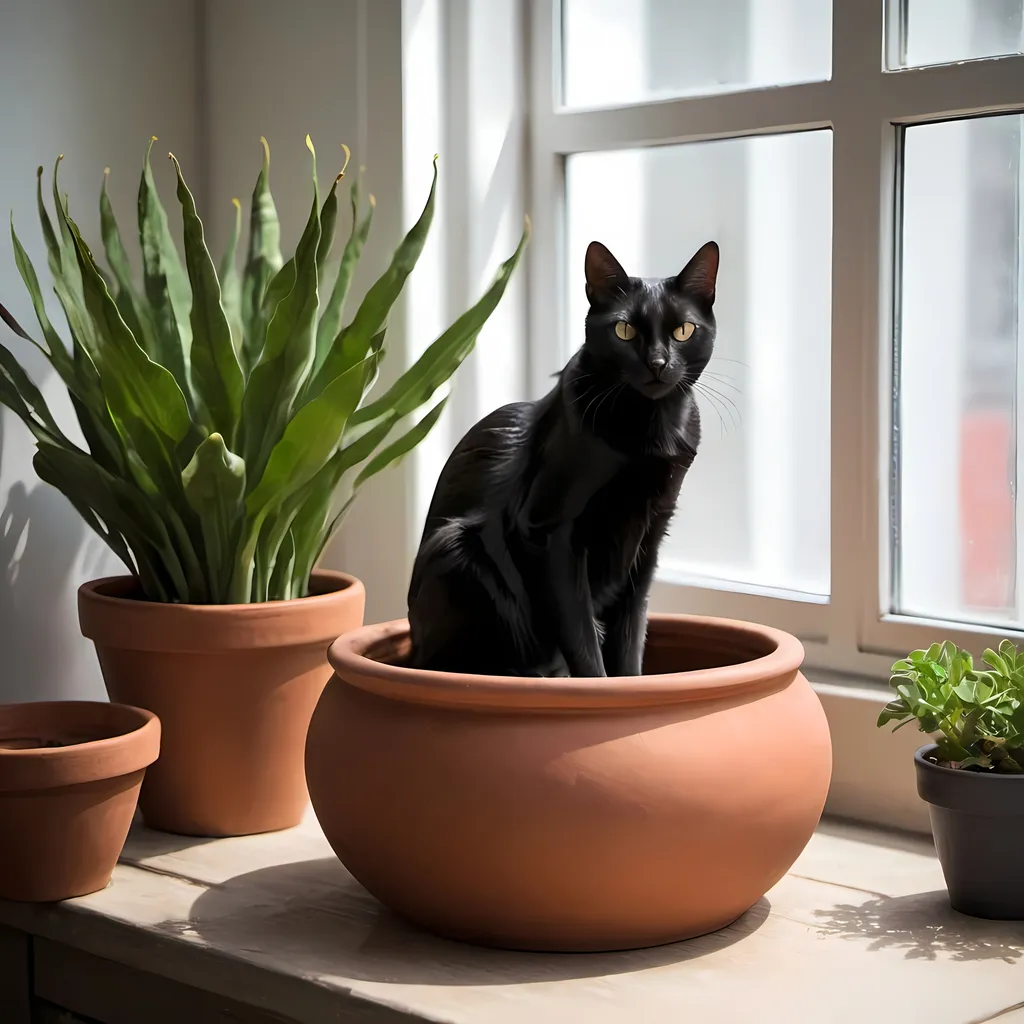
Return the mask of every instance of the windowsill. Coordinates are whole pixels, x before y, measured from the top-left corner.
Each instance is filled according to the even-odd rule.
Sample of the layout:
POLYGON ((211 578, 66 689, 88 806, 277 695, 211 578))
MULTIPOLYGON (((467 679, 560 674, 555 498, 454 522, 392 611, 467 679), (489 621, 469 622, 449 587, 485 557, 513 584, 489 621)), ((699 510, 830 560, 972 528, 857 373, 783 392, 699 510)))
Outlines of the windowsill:
POLYGON ((316 1024, 336 1020, 535 1024, 737 1020, 854 1022, 927 1020, 933 1024, 987 1022, 1019 1004, 1024 941, 1018 923, 983 921, 956 915, 948 905, 939 867, 928 840, 829 821, 823 823, 792 871, 744 918, 722 932, 674 946, 625 953, 582 956, 519 954, 481 949, 431 938, 392 917, 354 882, 333 856, 314 821, 292 831, 242 839, 198 840, 135 830, 107 890, 51 908, 0 902, 0 923, 34 936, 36 995, 85 1017, 110 1020, 103 1007, 118 1006, 118 1020, 213 1020, 182 1002, 181 992, 210 993, 253 1010, 238 1019, 316 1024), (136 981, 110 982, 115 964, 136 981))

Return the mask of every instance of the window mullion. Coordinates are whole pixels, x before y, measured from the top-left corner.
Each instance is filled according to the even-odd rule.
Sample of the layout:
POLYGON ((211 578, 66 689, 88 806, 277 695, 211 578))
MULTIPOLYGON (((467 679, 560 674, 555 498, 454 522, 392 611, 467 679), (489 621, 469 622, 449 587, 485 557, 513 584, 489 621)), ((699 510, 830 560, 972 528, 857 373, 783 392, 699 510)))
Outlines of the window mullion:
POLYGON ((564 189, 563 159, 557 152, 556 106, 560 104, 559 0, 532 0, 526 3, 528 142, 529 183, 527 191, 534 236, 527 251, 528 384, 531 398, 537 398, 550 388, 560 349, 558 341, 564 328, 564 306, 560 260, 563 227, 564 189))
POLYGON ((833 163, 831 445, 831 582, 830 647, 849 653, 859 648, 861 618, 866 612, 877 617, 880 574, 880 400, 888 332, 883 326, 882 310, 888 291, 892 200, 893 128, 885 122, 881 106, 884 13, 882 0, 835 0, 833 11, 833 163))

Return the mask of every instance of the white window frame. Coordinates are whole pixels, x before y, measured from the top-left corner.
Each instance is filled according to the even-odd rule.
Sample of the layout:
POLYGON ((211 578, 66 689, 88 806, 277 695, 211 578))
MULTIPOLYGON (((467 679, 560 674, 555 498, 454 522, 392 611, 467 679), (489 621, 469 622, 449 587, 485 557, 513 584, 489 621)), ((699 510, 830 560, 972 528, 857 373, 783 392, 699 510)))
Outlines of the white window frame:
POLYGON ((828 81, 661 100, 603 109, 566 109, 561 100, 560 0, 530 0, 528 8, 529 207, 535 232, 528 259, 529 382, 533 396, 549 390, 559 355, 550 348, 552 324, 564 324, 565 159, 573 153, 725 139, 827 128, 833 132, 831 479, 831 599, 818 604, 764 589, 687 585, 660 578, 653 599, 659 609, 753 619, 785 629, 804 641, 809 668, 875 679, 886 678, 892 658, 941 636, 973 650, 995 645, 1002 636, 1024 641, 1024 632, 892 614, 888 611, 889 537, 886 513, 890 498, 891 380, 893 353, 893 289, 898 161, 903 130, 910 125, 978 115, 1024 111, 1024 56, 1012 56, 890 71, 885 68, 886 47, 895 37, 882 0, 833 0, 832 78, 828 81))

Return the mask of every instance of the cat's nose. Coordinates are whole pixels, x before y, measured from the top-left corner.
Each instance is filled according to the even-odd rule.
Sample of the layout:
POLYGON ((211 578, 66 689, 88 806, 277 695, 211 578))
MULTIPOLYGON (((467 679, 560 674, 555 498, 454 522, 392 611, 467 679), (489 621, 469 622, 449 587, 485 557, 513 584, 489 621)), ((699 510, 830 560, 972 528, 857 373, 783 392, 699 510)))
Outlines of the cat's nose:
POLYGON ((658 355, 660 356, 654 356, 649 359, 648 364, 655 376, 660 379, 667 362, 666 357, 658 355))

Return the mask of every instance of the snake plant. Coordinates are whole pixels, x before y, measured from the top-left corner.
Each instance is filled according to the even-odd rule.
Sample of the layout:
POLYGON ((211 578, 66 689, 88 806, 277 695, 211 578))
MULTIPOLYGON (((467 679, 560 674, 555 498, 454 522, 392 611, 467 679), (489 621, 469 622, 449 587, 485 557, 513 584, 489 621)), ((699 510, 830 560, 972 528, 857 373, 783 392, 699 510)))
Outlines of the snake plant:
POLYGON ((11 225, 16 264, 31 297, 42 340, 38 342, 0 305, 0 316, 14 332, 40 350, 68 390, 87 450, 67 438, 35 385, 10 350, 0 344, 0 401, 20 417, 35 438, 34 468, 42 480, 58 488, 138 579, 144 598, 160 602, 245 603, 305 596, 314 564, 364 482, 414 449, 436 423, 445 403, 434 398, 475 344, 476 336, 499 301, 527 242, 528 230, 478 302, 457 319, 381 396, 367 400, 383 359, 388 315, 423 249, 434 213, 437 170, 424 209, 346 325, 342 323, 346 297, 370 229, 375 201, 361 202, 358 179, 351 188, 352 229, 338 261, 330 261, 344 167, 321 206, 314 151, 308 136, 314 194, 307 222, 291 259, 282 259, 278 218, 269 185, 269 148, 263 140, 263 164, 252 197, 247 255, 240 274, 235 259, 241 228, 241 205, 235 200, 235 224, 218 269, 211 257, 192 195, 172 154, 182 219, 183 265, 155 186, 147 147, 137 201, 143 282, 135 280, 103 180, 99 219, 108 270, 101 269, 71 216, 58 182, 59 157, 53 172, 53 221, 43 200, 42 167, 37 172, 38 210, 56 295, 68 323, 69 346, 48 317, 37 273, 11 225))

